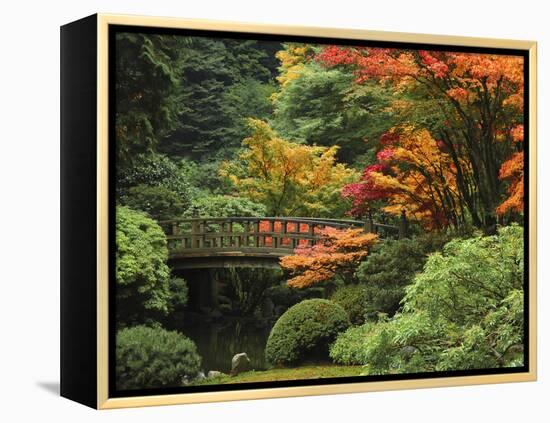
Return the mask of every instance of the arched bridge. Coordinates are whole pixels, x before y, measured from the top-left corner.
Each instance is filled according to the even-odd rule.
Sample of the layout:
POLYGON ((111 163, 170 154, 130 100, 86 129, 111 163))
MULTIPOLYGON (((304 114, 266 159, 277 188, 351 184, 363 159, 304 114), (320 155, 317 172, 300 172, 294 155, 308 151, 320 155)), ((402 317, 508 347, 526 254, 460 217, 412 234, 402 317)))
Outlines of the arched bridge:
POLYGON ((225 217, 221 218, 197 217, 164 221, 160 222, 167 235, 170 264, 173 270, 225 267, 278 267, 280 257, 291 255, 296 247, 304 245, 313 245, 321 239, 320 230, 329 227, 339 229, 362 228, 367 232, 379 233, 381 237, 404 237, 406 233, 406 221, 403 215, 400 226, 377 223, 370 219, 365 221, 295 217, 225 217))

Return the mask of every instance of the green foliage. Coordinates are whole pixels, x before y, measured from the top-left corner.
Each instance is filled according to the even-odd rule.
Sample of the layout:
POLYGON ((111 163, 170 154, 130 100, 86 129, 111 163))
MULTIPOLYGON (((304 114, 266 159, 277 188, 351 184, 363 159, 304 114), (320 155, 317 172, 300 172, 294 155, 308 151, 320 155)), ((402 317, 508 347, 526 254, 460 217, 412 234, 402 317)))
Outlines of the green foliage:
POLYGON ((151 209, 155 210, 155 214, 163 214, 162 209, 167 204, 163 204, 166 200, 172 213, 179 213, 188 207, 191 200, 192 190, 185 169, 177 164, 165 155, 157 154, 149 154, 136 156, 131 165, 117 168, 117 183, 116 187, 117 199, 120 204, 148 212, 151 209), (152 198, 156 197, 152 203, 158 205, 156 209, 147 202, 152 198), (156 191, 150 188, 159 188, 156 191), (161 198, 164 195, 166 199, 161 198))
POLYGON ((155 186, 140 185, 130 188, 127 196, 125 202, 127 206, 135 210, 139 210, 145 212, 151 217, 158 221, 171 219, 179 216, 183 213, 184 208, 179 195, 163 186, 155 186))
POLYGON ((338 157, 348 163, 355 162, 357 156, 366 153, 371 146, 364 141, 372 139, 374 141, 391 126, 390 114, 383 110, 389 105, 389 98, 378 84, 369 84, 358 86, 352 83, 356 75, 337 69, 328 69, 314 62, 309 62, 298 71, 298 75, 281 89, 277 96, 274 118, 274 127, 282 136, 312 144, 329 146, 340 145, 338 157))
POLYGON ((129 167, 117 169, 117 189, 120 190, 120 195, 124 195, 130 187, 139 185, 156 186, 163 186, 181 196, 187 195, 189 188, 188 175, 172 160, 168 156, 160 154, 147 154, 134 157, 133 165, 129 167))
POLYGON ((523 228, 514 225, 499 229, 498 235, 472 238, 464 240, 454 239, 445 246, 442 252, 431 255, 427 262, 423 272, 416 277, 414 284, 407 289, 405 311, 409 312, 417 310, 426 311, 431 317, 436 318, 443 316, 460 325, 467 325, 479 322, 487 312, 497 306, 514 290, 521 290, 523 286, 524 262, 523 241, 523 228))
POLYGON ((170 294, 169 307, 170 311, 174 311, 183 309, 187 305, 188 299, 188 288, 186 280, 182 278, 171 278, 169 286, 170 294))
POLYGON ((303 301, 287 310, 277 321, 272 329, 267 342, 265 354, 268 361, 273 364, 280 365, 291 365, 314 358, 322 358, 327 356, 329 344, 336 338, 337 334, 345 330, 349 325, 349 319, 342 307, 330 301, 322 299, 313 299, 303 301))
POLYGON ((191 207, 185 212, 185 216, 192 217, 193 213, 198 213, 199 216, 210 217, 257 217, 266 216, 266 208, 261 204, 252 201, 244 197, 238 197, 226 195, 208 195, 195 199, 192 203, 191 207))
POLYGON ((399 309, 401 301, 405 294, 405 288, 412 283, 415 275, 422 270, 429 254, 442 248, 448 237, 442 234, 426 234, 409 239, 394 240, 386 239, 376 244, 367 259, 359 267, 356 273, 359 282, 365 286, 367 296, 369 300, 365 312, 371 317, 383 312, 391 316, 399 309))
POLYGON ((319 298, 325 298, 325 287, 320 286, 316 286, 308 288, 291 288, 285 280, 283 283, 272 286, 267 289, 266 294, 273 302, 275 305, 279 305, 288 308, 306 299, 319 298))
POLYGON ((351 327, 339 335, 335 341, 330 347, 329 356, 335 363, 347 365, 359 365, 365 363, 364 350, 364 346, 367 340, 367 338, 373 329, 374 323, 366 323, 366 324, 351 327))
POLYGON ((215 157, 209 157, 209 160, 204 160, 200 162, 190 159, 184 158, 179 161, 179 168, 183 177, 190 185, 190 195, 193 200, 214 194, 222 194, 227 191, 224 181, 218 176, 220 163, 215 157))
POLYGON ((190 157, 197 160, 207 156, 215 155, 219 152, 227 153, 239 147, 244 135, 243 119, 249 117, 266 118, 271 108, 267 101, 271 90, 270 86, 274 77, 272 70, 276 67, 274 52, 280 48, 280 43, 259 41, 200 37, 181 37, 179 83, 181 87, 181 118, 177 129, 158 146, 160 150, 173 156, 190 157))
POLYGON ((252 315, 259 305, 264 297, 266 290, 271 286, 275 285, 281 281, 283 272, 279 269, 259 268, 228 268, 226 269, 218 269, 216 277, 220 283, 228 283, 230 290, 230 296, 235 299, 236 309, 233 310, 234 313, 243 316, 252 315))
POLYGON ((148 152, 155 148, 160 141, 179 126, 179 117, 181 113, 180 73, 181 57, 181 37, 174 36, 132 33, 117 33, 115 45, 117 51, 115 64, 116 70, 115 89, 117 100, 115 115, 116 151, 119 167, 125 167, 131 164, 137 154, 148 152))
POLYGON ((151 313, 168 313, 170 290, 169 282, 170 276, 170 270, 167 265, 168 251, 166 245, 166 236, 157 223, 142 213, 119 205, 116 209, 116 259, 115 270, 116 280, 117 322, 128 323, 135 321, 142 321, 151 313))
POLYGON ((441 253, 432 254, 428 259, 423 272, 416 276, 413 284, 407 290, 404 302, 403 312, 390 319, 364 327, 362 344, 348 341, 358 334, 351 332, 344 335, 334 344, 332 356, 339 362, 352 362, 364 364, 366 374, 403 373, 446 370, 456 370, 521 366, 523 362, 523 229, 518 226, 500 228, 496 236, 478 237, 464 240, 456 239, 447 244, 441 253))
POLYGON ((155 328, 143 326, 137 326, 120 330, 116 336, 116 381, 117 389, 124 390, 175 387, 183 386, 187 378, 191 379, 197 375, 200 369, 201 359, 194 343, 183 335, 175 331, 168 331, 159 327, 155 328))
POLYGON ((357 325, 364 323, 368 302, 367 292, 365 286, 361 285, 345 285, 340 287, 331 295, 330 300, 339 305, 346 311, 352 324, 357 325))

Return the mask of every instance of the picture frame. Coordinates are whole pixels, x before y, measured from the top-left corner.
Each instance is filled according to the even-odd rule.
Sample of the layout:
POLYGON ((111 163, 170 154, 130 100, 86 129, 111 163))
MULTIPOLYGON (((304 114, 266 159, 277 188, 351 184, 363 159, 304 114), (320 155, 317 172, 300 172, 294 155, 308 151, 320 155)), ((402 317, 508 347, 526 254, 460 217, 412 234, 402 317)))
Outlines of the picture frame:
MULTIPOLYGON (((253 24, 188 19, 96 14, 61 27, 61 396, 98 409, 345 393, 513 382, 535 381, 537 373, 536 315, 537 187, 536 119, 537 77, 536 42, 376 31, 253 24), (224 39, 289 42, 320 45, 357 46, 377 48, 511 56, 523 59, 523 97, 522 134, 524 158, 521 188, 525 190, 519 225, 524 229, 523 317, 522 365, 508 367, 360 375, 290 380, 275 380, 220 384, 195 384, 137 389, 118 389, 115 378, 117 357, 115 348, 118 325, 115 275, 117 263, 117 217, 115 209, 119 201, 117 191, 116 111, 121 107, 116 96, 117 60, 122 51, 115 49, 116 33, 165 35, 224 39)), ((228 239, 231 246, 235 237, 243 239, 242 233, 228 228, 239 225, 259 225, 245 231, 247 240, 238 255, 240 260, 255 248, 253 256, 262 245, 271 258, 277 242, 279 248, 294 250, 305 242, 314 246, 317 239, 316 230, 326 226, 340 228, 339 223, 324 217, 314 221, 289 218, 288 224, 295 224, 295 235, 278 235, 277 225, 287 228, 286 218, 240 218, 207 221, 194 214, 185 221, 193 226, 185 236, 180 236, 181 222, 176 230, 166 229, 169 238, 198 249, 204 246, 199 240, 208 240, 208 245, 223 248, 228 239), (221 225, 216 234, 209 236, 204 228, 208 225, 221 225), (260 241, 262 221, 269 227, 260 241), (303 235, 298 228, 301 224, 308 226, 303 235)), ((409 223, 404 210, 389 224, 376 223, 370 218, 364 221, 366 233, 375 232, 374 227, 392 229, 401 237, 405 236, 409 223)), ((215 257, 209 253, 194 259, 227 268, 225 253, 215 257)))

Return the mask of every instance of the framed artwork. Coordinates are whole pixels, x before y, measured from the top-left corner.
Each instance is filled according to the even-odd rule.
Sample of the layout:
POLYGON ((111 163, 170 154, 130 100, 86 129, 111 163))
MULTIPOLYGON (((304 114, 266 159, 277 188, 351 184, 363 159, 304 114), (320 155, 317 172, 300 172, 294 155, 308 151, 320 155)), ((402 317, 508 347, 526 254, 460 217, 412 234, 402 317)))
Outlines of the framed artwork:
POLYGON ((109 408, 536 380, 536 42, 317 28, 258 25, 178 19, 109 15, 94 15, 61 27, 61 395, 94 408, 109 408))

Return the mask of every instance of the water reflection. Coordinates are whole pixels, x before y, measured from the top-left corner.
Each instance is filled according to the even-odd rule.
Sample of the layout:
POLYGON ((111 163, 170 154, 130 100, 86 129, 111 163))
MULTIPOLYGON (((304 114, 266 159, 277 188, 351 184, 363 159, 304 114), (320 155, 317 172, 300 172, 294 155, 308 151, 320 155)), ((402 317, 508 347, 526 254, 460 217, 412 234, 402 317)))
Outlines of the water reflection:
POLYGON ((202 366, 204 371, 216 370, 228 373, 231 369, 231 358, 238 353, 246 352, 251 361, 252 368, 256 370, 265 370, 268 366, 265 360, 265 346, 273 323, 260 322, 252 319, 224 318, 214 321, 208 321, 199 315, 191 317, 188 312, 179 325, 175 324, 172 328, 181 332, 194 341, 203 360, 202 366))

